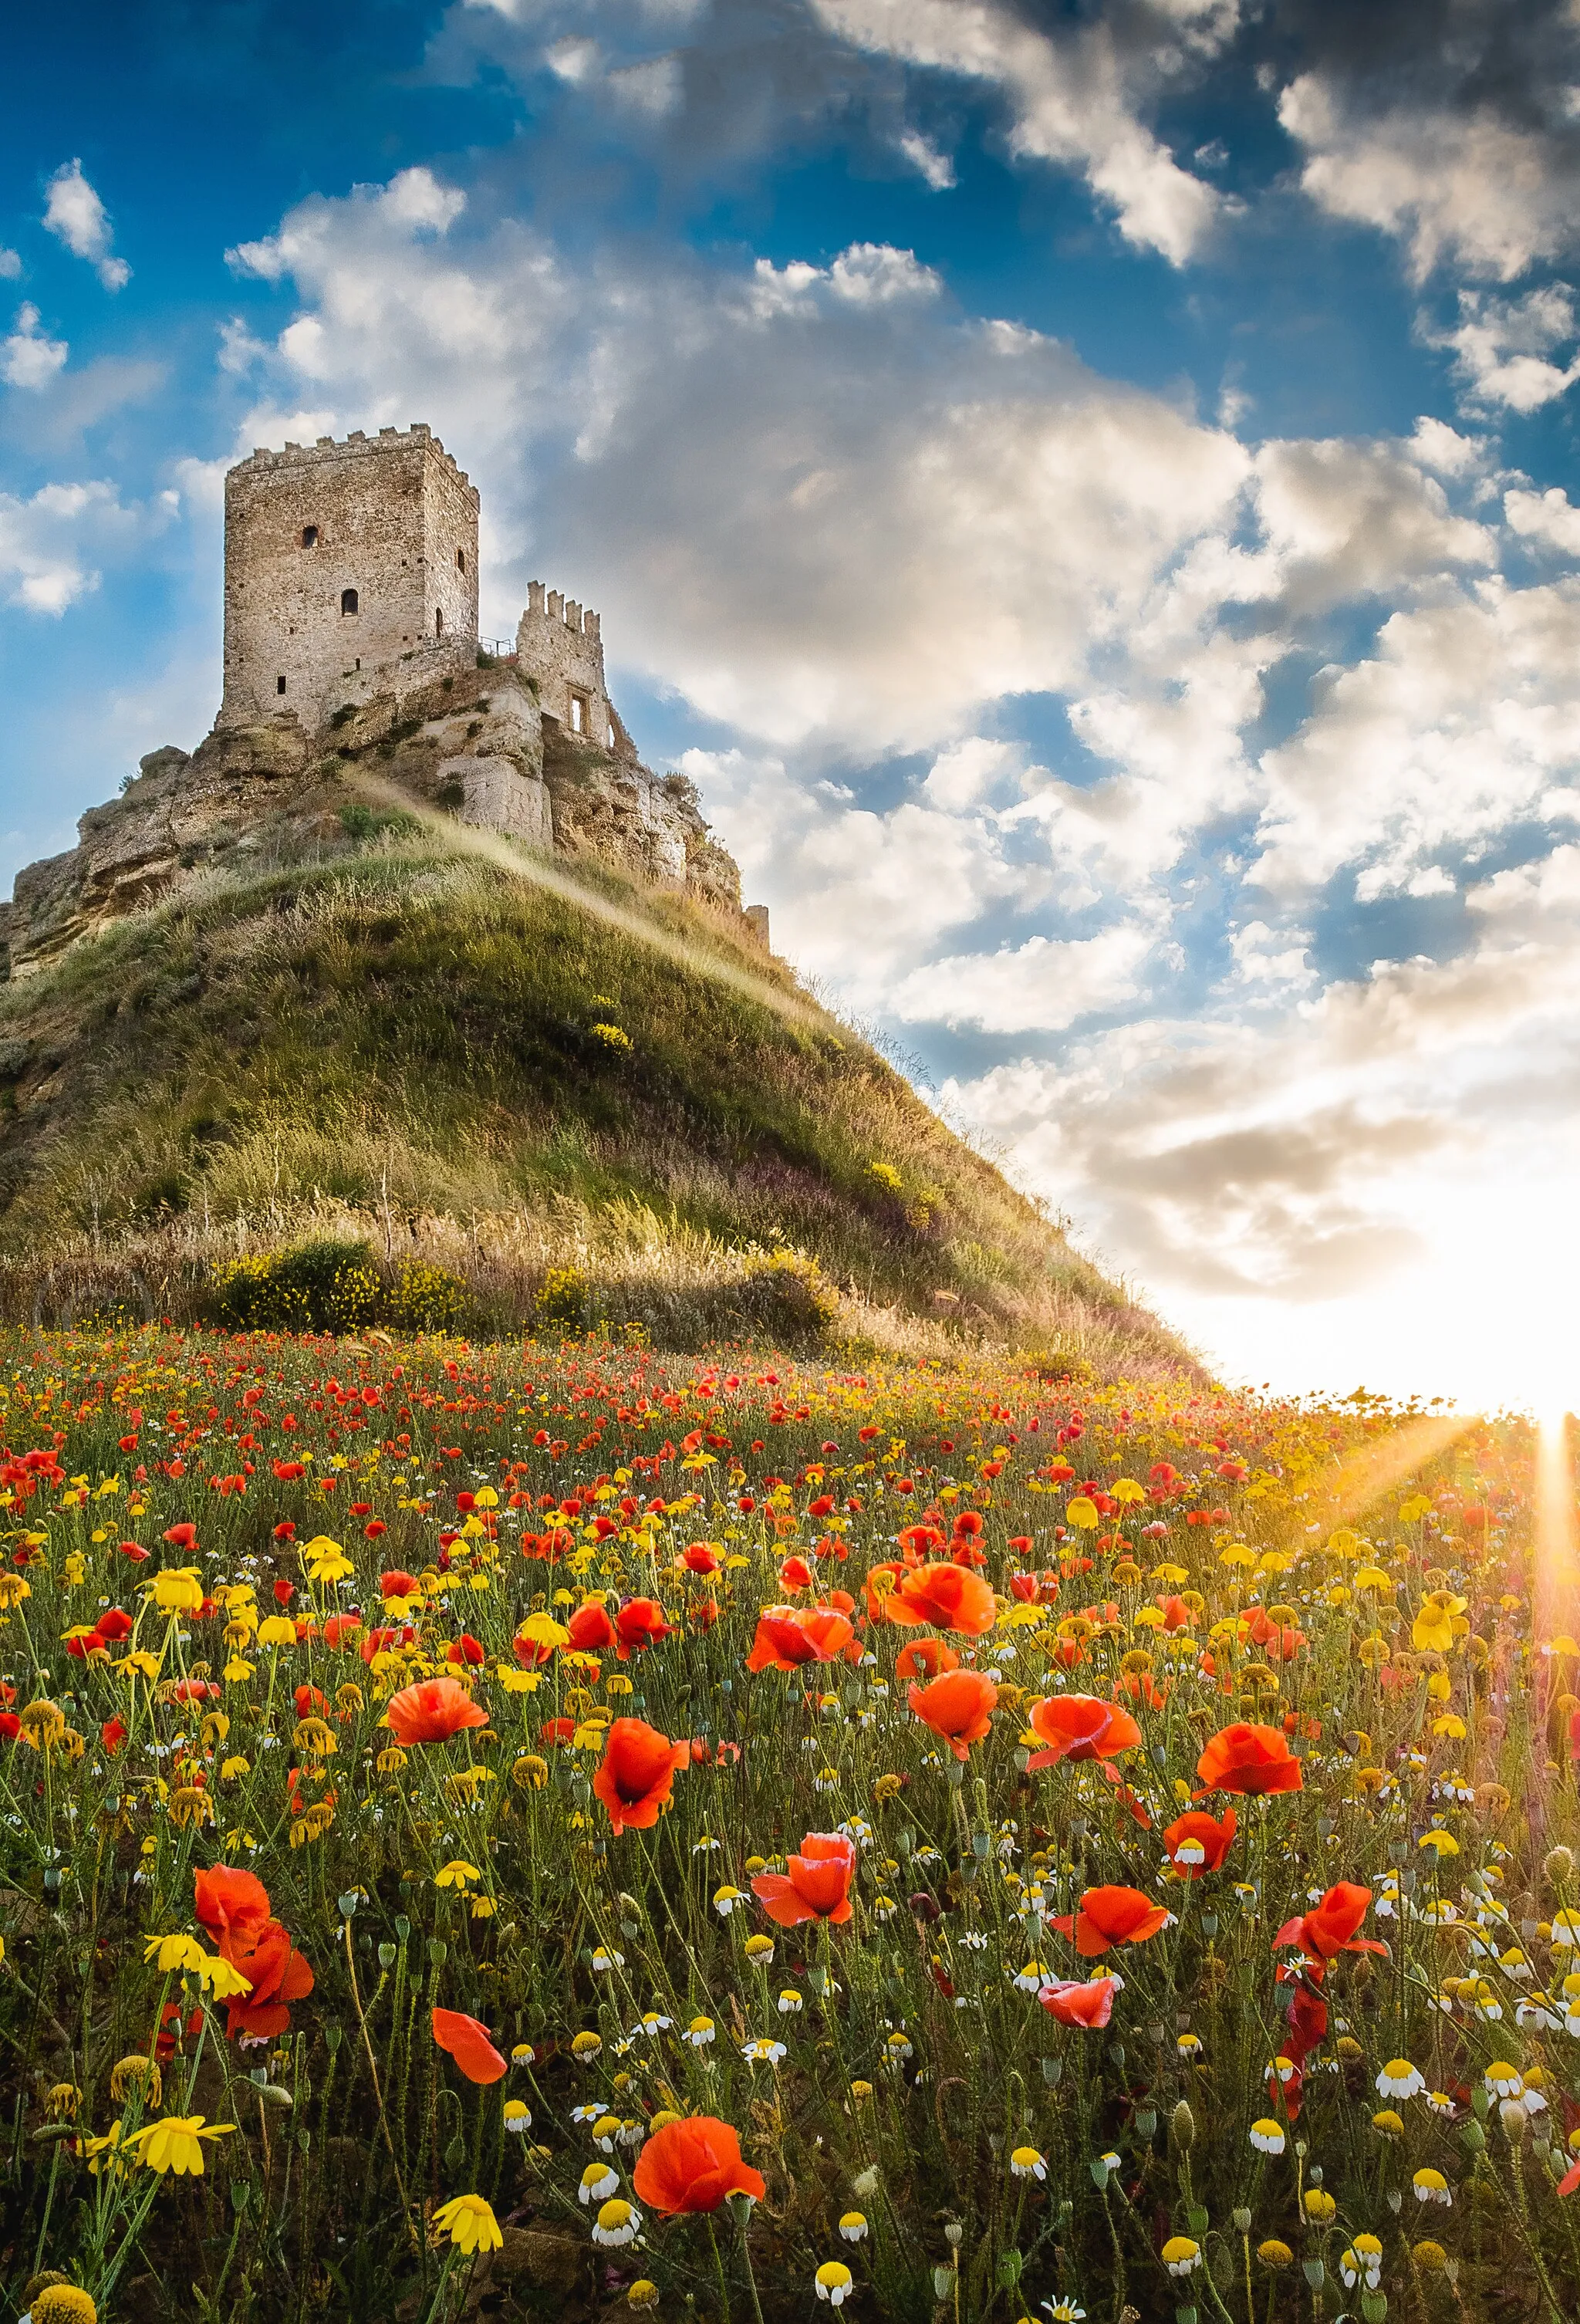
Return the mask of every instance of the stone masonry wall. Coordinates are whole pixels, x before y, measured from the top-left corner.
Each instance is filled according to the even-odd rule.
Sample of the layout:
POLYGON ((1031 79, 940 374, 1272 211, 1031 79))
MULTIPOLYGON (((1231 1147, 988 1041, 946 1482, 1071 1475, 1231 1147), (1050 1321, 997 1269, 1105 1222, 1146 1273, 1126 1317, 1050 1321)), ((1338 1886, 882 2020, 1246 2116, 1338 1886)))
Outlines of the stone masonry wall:
POLYGON ((291 714, 313 732, 338 707, 350 678, 385 671, 446 638, 474 639, 477 626, 478 494, 426 425, 392 430, 276 453, 261 449, 229 472, 225 481, 225 686, 219 723, 234 726, 291 714))
POLYGON ((599 615, 536 582, 528 584, 528 603, 519 620, 517 636, 517 665, 522 674, 535 678, 543 712, 557 720, 566 733, 622 757, 637 755, 613 712, 607 692, 599 615))

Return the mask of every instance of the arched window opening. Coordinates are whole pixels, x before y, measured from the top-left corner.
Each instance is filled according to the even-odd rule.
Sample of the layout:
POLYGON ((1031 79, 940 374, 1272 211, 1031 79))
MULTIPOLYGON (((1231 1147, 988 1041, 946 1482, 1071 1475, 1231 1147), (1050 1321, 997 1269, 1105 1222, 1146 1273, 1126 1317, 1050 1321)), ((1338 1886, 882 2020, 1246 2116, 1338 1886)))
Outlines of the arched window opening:
POLYGON ((308 525, 303 528, 301 538, 301 545, 306 549, 311 549, 317 545, 318 539, 318 528, 315 525, 308 525))
POLYGON ((436 609, 436 637, 442 637, 444 632, 444 617, 442 609, 436 609))
POLYGON ((466 568, 465 552, 464 549, 456 549, 456 562, 457 569, 464 575, 466 568))
POLYGON ((358 591, 354 588, 346 588, 341 594, 341 612, 343 616, 357 614, 359 610, 358 591))

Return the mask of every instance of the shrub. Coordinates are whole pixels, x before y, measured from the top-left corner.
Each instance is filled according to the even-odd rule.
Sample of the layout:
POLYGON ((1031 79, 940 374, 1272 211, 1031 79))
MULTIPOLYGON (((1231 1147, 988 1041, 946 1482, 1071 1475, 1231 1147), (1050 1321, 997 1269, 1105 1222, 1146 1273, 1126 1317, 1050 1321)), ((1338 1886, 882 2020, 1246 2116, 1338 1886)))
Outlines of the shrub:
POLYGON ((384 1302, 384 1318, 395 1328, 423 1333, 452 1332, 458 1327, 467 1303, 467 1286, 457 1276, 432 1264, 409 1260, 401 1262, 384 1302))
POLYGON ((787 1345, 802 1346, 821 1342, 840 1316, 840 1294, 813 1259, 797 1251, 781 1250, 747 1273, 740 1286, 739 1307, 748 1328, 787 1345))
POLYGON ((363 1329, 377 1320, 382 1289, 369 1247, 364 1243, 325 1240, 274 1254, 247 1256, 215 1267, 211 1278, 221 1322, 234 1329, 282 1329, 345 1333, 363 1329))
POLYGON ((630 1039, 621 1028, 608 1022, 598 1022, 592 1025, 591 1033, 602 1045, 612 1051, 628 1053, 633 1048, 630 1039))
POLYGON ((583 1323, 587 1315, 590 1288, 585 1271, 573 1264, 549 1269, 533 1302, 536 1319, 540 1324, 561 1329, 577 1330, 583 1323))

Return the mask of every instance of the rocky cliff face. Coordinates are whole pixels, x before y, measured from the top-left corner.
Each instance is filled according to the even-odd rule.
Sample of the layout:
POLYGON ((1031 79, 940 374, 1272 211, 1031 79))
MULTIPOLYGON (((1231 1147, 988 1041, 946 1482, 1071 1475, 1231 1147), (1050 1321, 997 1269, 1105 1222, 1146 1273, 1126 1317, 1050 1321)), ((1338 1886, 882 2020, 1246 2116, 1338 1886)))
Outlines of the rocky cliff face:
POLYGON ((739 870, 709 832, 694 786, 679 775, 656 777, 640 761, 617 720, 613 750, 601 750, 541 711, 531 680, 460 645, 412 656, 410 673, 395 685, 347 683, 345 698, 319 733, 308 734, 293 715, 251 726, 216 727, 191 756, 171 745, 148 755, 119 797, 81 817, 78 847, 19 872, 11 905, 0 905, 0 927, 12 978, 24 977, 99 928, 225 865, 278 862, 354 846, 378 819, 358 796, 356 770, 365 767, 418 807, 565 855, 600 859, 739 911, 739 870))

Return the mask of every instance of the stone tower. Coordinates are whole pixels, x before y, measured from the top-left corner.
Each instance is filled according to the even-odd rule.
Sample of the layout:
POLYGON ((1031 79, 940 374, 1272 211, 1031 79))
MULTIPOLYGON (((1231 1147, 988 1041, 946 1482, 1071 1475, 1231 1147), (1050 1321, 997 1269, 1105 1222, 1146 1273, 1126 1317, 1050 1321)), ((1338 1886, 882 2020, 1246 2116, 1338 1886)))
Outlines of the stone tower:
POLYGON ((623 735, 606 692, 600 616, 535 581, 528 584, 528 603, 519 620, 517 635, 518 667, 536 678, 542 711, 558 720, 564 731, 607 751, 619 751, 623 735))
POLYGON ((477 634, 479 495, 427 424, 384 429, 374 438, 354 430, 343 444, 326 437, 309 448, 288 443, 280 453, 261 448, 227 473, 225 484, 224 696, 217 724, 233 728, 292 713, 310 733, 322 726, 347 696, 346 681, 389 672, 405 690, 457 644, 471 646, 477 634))

